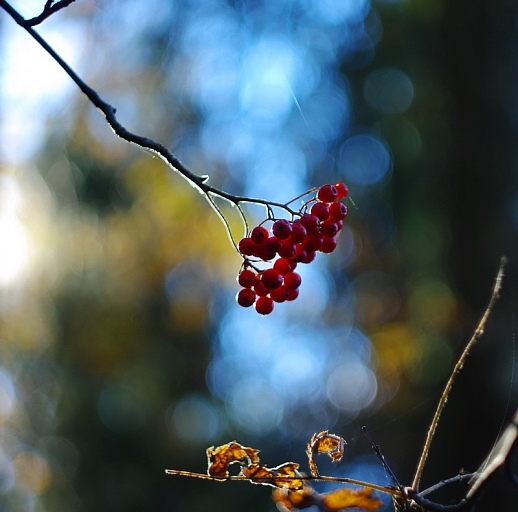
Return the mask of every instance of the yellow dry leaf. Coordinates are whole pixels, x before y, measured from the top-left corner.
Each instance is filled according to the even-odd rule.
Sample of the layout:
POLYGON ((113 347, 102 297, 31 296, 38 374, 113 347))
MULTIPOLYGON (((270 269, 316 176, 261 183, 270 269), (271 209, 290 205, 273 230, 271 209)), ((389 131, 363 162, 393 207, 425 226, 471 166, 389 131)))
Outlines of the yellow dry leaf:
POLYGON ((252 463, 258 463, 259 459, 258 454, 260 451, 249 447, 245 447, 235 441, 230 443, 216 447, 210 447, 207 449, 208 467, 208 474, 216 478, 228 478, 229 474, 228 469, 229 465, 236 462, 242 463, 248 465, 252 463))
POLYGON ((343 438, 334 434, 329 434, 327 430, 313 436, 311 442, 312 449, 313 453, 324 453, 329 455, 334 461, 338 461, 342 458, 346 442, 343 438))
POLYGON ((245 477, 249 478, 252 483, 262 484, 292 490, 298 490, 303 488, 303 481, 296 476, 300 476, 297 470, 298 470, 299 464, 291 462, 287 462, 274 468, 267 468, 266 466, 257 464, 251 464, 242 468, 241 473, 245 477))
POLYGON ((282 489, 275 489, 272 493, 272 497, 280 512, 286 512, 308 508, 316 504, 315 496, 318 496, 310 486, 306 484, 300 491, 290 491, 284 488, 282 489))
POLYGON ((373 497, 373 491, 368 488, 355 489, 345 488, 341 488, 321 495, 320 496, 326 508, 331 511, 337 511, 349 508, 358 508, 369 511, 378 509, 383 506, 383 502, 380 500, 373 497))
POLYGON ((310 469, 312 476, 318 477, 319 473, 314 458, 314 454, 326 454, 330 456, 334 462, 340 461, 343 455, 346 443, 344 439, 336 434, 331 434, 326 430, 317 434, 315 433, 312 437, 309 444, 308 443, 306 452, 310 469))

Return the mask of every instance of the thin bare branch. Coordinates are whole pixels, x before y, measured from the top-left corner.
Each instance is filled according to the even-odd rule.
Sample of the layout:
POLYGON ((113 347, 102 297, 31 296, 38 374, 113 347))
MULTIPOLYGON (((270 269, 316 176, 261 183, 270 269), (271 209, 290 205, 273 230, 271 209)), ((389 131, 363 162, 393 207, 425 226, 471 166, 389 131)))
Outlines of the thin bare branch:
POLYGON ((489 302, 471 338, 464 349, 453 370, 442 394, 438 404, 433 418, 428 430, 426 439, 413 481, 412 487, 415 492, 418 492, 419 485, 422 473, 429 451, 433 437, 437 428, 440 416, 444 408, 456 377, 463 367, 466 360, 472 348, 478 339, 483 333, 488 319, 501 289, 505 265, 507 261, 507 257, 502 257, 489 302))
POLYGON ((416 504, 424 510, 431 512, 459 512, 467 509, 471 504, 469 500, 463 499, 459 502, 455 504, 449 505, 444 505, 436 503, 425 498, 420 494, 411 489, 407 489, 408 497, 412 499, 416 504))
POLYGON ((457 483, 462 482, 473 479, 476 475, 476 473, 463 473, 447 479, 443 480, 432 486, 418 493, 422 496, 426 496, 448 485, 457 483))
MULTIPOLYGON (((398 498, 401 498, 401 492, 396 489, 354 479, 343 477, 317 476, 312 476, 298 475, 295 477, 283 477, 283 480, 290 480, 290 478, 299 480, 325 482, 344 483, 364 487, 391 495, 398 498)), ((203 473, 198 473, 182 470, 166 469, 165 473, 170 475, 191 477, 195 478, 208 479, 222 482, 227 480, 234 481, 251 481, 251 479, 243 475, 233 475, 223 478, 210 475, 203 473)))
POLYGON ((66 7, 76 0, 60 0, 56 3, 54 3, 54 0, 47 0, 47 1, 41 14, 28 20, 24 22, 25 26, 31 27, 37 25, 41 23, 48 18, 53 14, 66 7))
MULTIPOLYGON (((249 203, 263 205, 270 211, 273 206, 283 210, 294 216, 299 215, 299 213, 291 209, 288 203, 284 204, 261 199, 235 195, 219 189, 208 184, 208 175, 197 175, 184 166, 174 154, 163 145, 151 139, 133 133, 126 129, 118 120, 116 116, 116 108, 102 99, 97 92, 85 83, 77 74, 55 51, 28 23, 6 0, 0 0, 0 6, 13 18, 15 22, 26 30, 59 65, 77 85, 90 101, 94 105, 103 113, 107 122, 117 136, 157 155, 173 170, 182 176, 195 188, 201 193, 206 195, 211 194, 218 196, 236 205, 243 203, 249 203)), ((63 2, 59 2, 53 7, 48 6, 48 11, 63 2)))
POLYGON ((476 495, 482 486, 493 473, 497 469, 506 461, 508 455, 518 438, 518 411, 517 409, 511 422, 502 433, 489 455, 469 483, 470 489, 466 495, 466 499, 470 500, 476 495))
MULTIPOLYGON (((212 208, 224 225, 226 232, 230 242, 236 250, 238 250, 237 245, 232 232, 229 222, 220 208, 216 203, 214 199, 210 193, 206 194, 206 198, 212 208)), ((245 232, 248 231, 247 222, 246 218, 239 204, 235 205, 238 209, 241 218, 245 227, 245 232)))
POLYGON ((401 492, 404 496, 404 491, 402 486, 395 474, 386 461, 386 460, 380 449, 379 445, 375 444, 375 443, 367 429, 366 426, 362 426, 362 430, 366 436, 370 443, 373 450, 381 462, 384 468, 390 476, 392 480, 395 485, 401 492))

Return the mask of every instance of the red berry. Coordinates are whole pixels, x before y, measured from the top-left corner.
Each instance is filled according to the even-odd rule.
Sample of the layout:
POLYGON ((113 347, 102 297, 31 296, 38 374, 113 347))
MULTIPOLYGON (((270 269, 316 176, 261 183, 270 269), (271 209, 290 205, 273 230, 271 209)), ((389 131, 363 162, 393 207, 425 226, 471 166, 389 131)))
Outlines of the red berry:
POLYGON ((319 219, 317 216, 310 214, 305 214, 300 217, 300 218, 299 222, 305 227, 308 234, 313 234, 318 232, 319 223, 319 219))
POLYGON ((321 246, 323 237, 319 234, 309 234, 306 238, 302 243, 303 246, 306 251, 317 251, 321 246))
POLYGON ((341 199, 347 196, 349 191, 348 190, 347 186, 344 183, 340 182, 335 184, 335 187, 338 193, 338 199, 341 199))
POLYGON ((291 261, 287 258, 282 257, 275 261, 273 268, 277 270, 283 275, 285 275, 291 272, 296 268, 297 264, 296 262, 291 261))
POLYGON ((284 276, 284 286, 289 290, 298 288, 301 284, 301 277, 298 273, 294 272, 292 272, 284 276))
POLYGON ((324 237, 335 237, 339 230, 338 228, 338 224, 330 220, 326 220, 328 221, 323 222, 320 227, 320 234, 324 237))
POLYGON ((297 261, 300 261, 301 263, 308 264, 315 260, 316 255, 316 251, 303 251, 306 253, 297 261))
POLYGON ((292 301, 299 297, 299 288, 295 288, 297 289, 292 289, 288 290, 286 301, 292 301))
POLYGON ((297 244, 296 250, 294 254, 290 259, 292 261, 296 262, 300 262, 307 257, 307 253, 302 244, 297 244))
POLYGON ((296 243, 292 241, 290 236, 290 238, 286 240, 283 240, 281 245, 279 249, 278 250, 278 254, 283 258, 290 258, 295 253, 296 247, 296 243))
POLYGON ((278 237, 272 236, 266 240, 265 245, 266 248, 271 251, 278 252, 279 248, 282 246, 282 242, 278 237))
POLYGON ((323 253, 327 254, 333 252, 337 245, 337 240, 336 236, 334 237, 328 237, 323 239, 323 241, 322 245, 319 250, 323 253))
POLYGON ((287 239, 290 235, 292 231, 291 223, 285 219, 280 219, 275 221, 272 227, 272 232, 275 237, 281 240, 287 239))
POLYGON ((257 245, 251 238, 245 237, 239 242, 238 247, 239 251, 242 255, 249 256, 255 255, 257 250, 257 245))
POLYGON ((338 220, 342 220, 346 217, 347 213, 347 207, 343 203, 337 202, 330 205, 329 219, 334 220, 334 221, 338 220))
POLYGON ((245 269, 246 270, 242 270, 238 277, 238 283, 245 288, 251 288, 255 283, 257 279, 257 274, 251 270, 245 269))
POLYGON ((268 290, 273 290, 281 285, 283 281, 283 277, 281 273, 277 270, 273 268, 270 268, 261 273, 261 281, 268 290))
POLYGON ((321 221, 325 221, 329 216, 329 214, 330 208, 328 204, 318 201, 312 207, 310 211, 313 215, 317 216, 321 221))
POLYGON ((259 297, 255 303, 255 308, 257 312, 263 315, 267 315, 271 313, 273 311, 274 307, 274 303, 271 297, 264 296, 263 297, 259 297))
POLYGON ((256 254, 257 256, 266 261, 273 259, 282 245, 282 241, 272 236, 267 239, 263 244, 258 247, 256 254))
POLYGON ((260 247, 257 252, 256 255, 264 261, 268 261, 273 259, 276 255, 276 253, 265 248, 264 247, 260 247))
POLYGON ((265 296, 269 294, 269 290, 266 287, 262 281, 258 280, 254 285, 253 288, 255 292, 258 296, 265 296))
POLYGON ((237 293, 236 300, 240 306, 245 307, 250 307, 255 301, 256 297, 256 293, 252 289, 248 288, 243 288, 237 293))
POLYGON ((301 224, 299 220, 296 220, 292 225, 292 232, 290 238, 288 239, 294 242, 294 243, 298 243, 302 242, 305 238, 307 234, 307 229, 301 224))
POLYGON ((287 300, 287 299, 289 295, 289 290, 283 285, 281 285, 281 286, 275 289, 270 292, 270 296, 274 302, 281 303, 287 300))
POLYGON ((334 202, 338 197, 338 191, 334 185, 327 184, 322 186, 319 190, 317 194, 317 198, 321 201, 328 203, 334 202))
POLYGON ((256 226, 252 231, 250 237, 257 245, 262 245, 268 240, 269 234, 267 230, 264 227, 260 226, 256 226))

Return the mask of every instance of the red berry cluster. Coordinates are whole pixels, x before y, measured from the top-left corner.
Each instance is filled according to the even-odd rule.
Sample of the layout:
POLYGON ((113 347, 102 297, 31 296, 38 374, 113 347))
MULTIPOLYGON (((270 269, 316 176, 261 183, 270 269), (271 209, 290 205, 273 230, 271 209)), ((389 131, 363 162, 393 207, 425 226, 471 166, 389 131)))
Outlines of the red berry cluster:
POLYGON ((310 263, 315 259, 317 251, 324 253, 332 253, 337 246, 337 236, 343 226, 343 221, 347 214, 347 207, 339 201, 349 193, 344 183, 338 183, 334 185, 327 184, 320 187, 315 198, 305 203, 295 220, 278 219, 274 221, 270 231, 262 226, 255 227, 250 234, 239 242, 238 248, 245 261, 237 281, 242 287, 236 297, 238 304, 246 308, 254 305, 258 313, 266 315, 273 311, 275 302, 293 301, 298 297, 301 277, 295 270, 298 263, 310 263), (255 269, 252 258, 264 261, 274 261, 272 267, 264 270, 255 269))

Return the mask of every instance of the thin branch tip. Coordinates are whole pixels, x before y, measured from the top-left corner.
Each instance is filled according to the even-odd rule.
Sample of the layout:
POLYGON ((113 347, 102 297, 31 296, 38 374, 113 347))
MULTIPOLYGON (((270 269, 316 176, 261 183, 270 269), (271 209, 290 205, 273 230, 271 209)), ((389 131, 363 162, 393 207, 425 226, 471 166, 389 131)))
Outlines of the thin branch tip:
POLYGON ((464 348, 452 371, 437 405, 433 418, 428 429, 425 441, 412 484, 413 489, 418 492, 421 477, 428 455, 433 437, 434 437, 441 414, 444 408, 456 377, 460 372, 471 350, 479 338, 484 332, 486 325, 495 303, 499 296, 503 281, 505 264, 507 263, 507 257, 501 256, 500 265, 492 288, 490 298, 486 307, 470 339, 464 348))
POLYGON ((43 11, 39 15, 23 22, 26 27, 32 27, 40 24, 47 19, 52 15, 57 12, 65 8, 76 0, 60 0, 56 3, 54 3, 54 0, 47 0, 44 6, 43 11))

